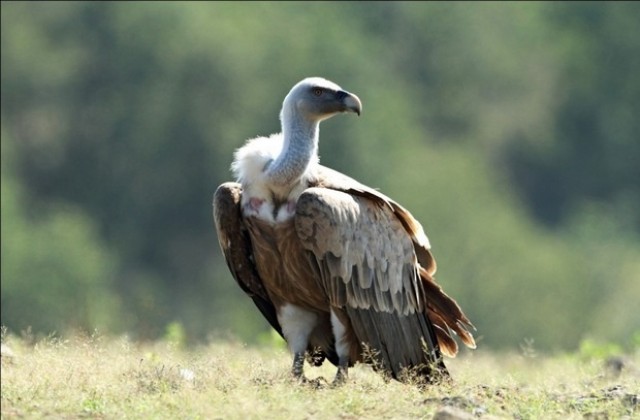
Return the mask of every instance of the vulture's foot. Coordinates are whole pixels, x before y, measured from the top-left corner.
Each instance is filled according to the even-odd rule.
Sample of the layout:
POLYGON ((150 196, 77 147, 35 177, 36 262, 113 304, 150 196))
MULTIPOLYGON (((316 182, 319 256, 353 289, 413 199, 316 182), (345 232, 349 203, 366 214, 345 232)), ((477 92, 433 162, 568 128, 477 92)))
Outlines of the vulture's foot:
POLYGON ((299 382, 302 384, 314 389, 322 389, 328 386, 328 382, 324 377, 320 377, 312 379, 309 379, 303 376, 301 381, 299 382))
POLYGON ((332 387, 337 387, 341 386, 345 384, 348 378, 348 369, 347 364, 340 363, 340 366, 339 366, 335 377, 332 383, 332 387))
POLYGON ((292 370, 292 375, 295 381, 296 380, 298 384, 305 385, 309 386, 315 389, 319 389, 324 387, 328 385, 327 381, 324 377, 320 377, 313 379, 308 379, 304 374, 304 362, 305 358, 304 353, 295 353, 294 358, 292 370))
POLYGON ((304 353, 300 352, 294 353, 294 357, 292 369, 292 378, 300 384, 310 384, 313 386, 312 381, 304 376, 304 365, 305 357, 304 353))

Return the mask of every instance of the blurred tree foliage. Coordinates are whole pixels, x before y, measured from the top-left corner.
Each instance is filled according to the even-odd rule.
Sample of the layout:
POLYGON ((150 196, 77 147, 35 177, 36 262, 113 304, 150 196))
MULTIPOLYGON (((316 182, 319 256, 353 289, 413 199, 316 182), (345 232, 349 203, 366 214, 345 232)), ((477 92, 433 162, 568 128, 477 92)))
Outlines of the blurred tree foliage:
POLYGON ((35 211, 27 205, 21 186, 7 169, 12 167, 9 157, 13 156, 10 149, 11 141, 2 141, 2 178, 1 183, 2 221, 2 308, 3 324, 6 316, 11 327, 19 331, 31 329, 41 332, 62 332, 69 329, 91 330, 95 328, 118 331, 119 326, 119 300, 110 283, 114 264, 108 251, 96 235, 94 223, 83 211, 68 204, 49 202, 42 211, 35 211))
POLYGON ((640 5, 635 3, 297 2, 130 3, 108 2, 3 3, 1 36, 2 174, 2 324, 17 330, 30 326, 39 331, 99 327, 147 338, 163 337, 168 325, 182 325, 191 341, 226 330, 253 342, 267 326, 231 279, 218 247, 211 219, 211 195, 219 183, 228 180, 232 152, 248 138, 279 131, 278 109, 290 86, 308 75, 325 76, 359 95, 365 106, 361 119, 336 118, 322 125, 321 156, 324 163, 385 191, 409 208, 425 225, 439 262, 438 280, 463 306, 478 328, 482 346, 515 347, 527 338, 546 350, 573 348, 585 336, 624 342, 640 325, 635 307, 640 293, 640 62, 640 5))

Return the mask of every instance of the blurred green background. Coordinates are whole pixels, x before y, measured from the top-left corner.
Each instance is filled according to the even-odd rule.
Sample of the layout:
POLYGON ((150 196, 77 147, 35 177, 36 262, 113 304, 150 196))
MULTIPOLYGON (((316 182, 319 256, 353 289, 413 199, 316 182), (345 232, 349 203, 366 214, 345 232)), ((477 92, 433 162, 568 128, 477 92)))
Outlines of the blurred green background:
POLYGON ((455 297, 478 328, 479 346, 496 349, 516 348, 525 342, 545 351, 571 350, 586 338, 628 344, 640 325, 640 2, 447 3, 391 2, 174 3, 166 2, 1 2, 2 265, 1 322, 11 331, 60 332, 87 328, 149 340, 180 331, 193 343, 228 333, 255 343, 269 327, 232 280, 219 250, 211 216, 211 199, 216 186, 230 179, 232 152, 249 138, 279 131, 278 110, 287 91, 305 76, 324 76, 361 97, 364 111, 360 118, 337 117, 322 125, 320 150, 322 162, 381 190, 407 207, 425 226, 439 264, 438 281, 455 297))

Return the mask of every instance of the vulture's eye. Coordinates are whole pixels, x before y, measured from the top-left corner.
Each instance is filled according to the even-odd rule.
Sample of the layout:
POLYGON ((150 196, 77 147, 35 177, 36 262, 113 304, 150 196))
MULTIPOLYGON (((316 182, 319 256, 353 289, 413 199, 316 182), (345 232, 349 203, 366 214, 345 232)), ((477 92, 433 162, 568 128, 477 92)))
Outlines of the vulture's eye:
POLYGON ((322 95, 323 91, 323 89, 319 88, 315 88, 313 89, 313 93, 315 96, 319 96, 322 95))

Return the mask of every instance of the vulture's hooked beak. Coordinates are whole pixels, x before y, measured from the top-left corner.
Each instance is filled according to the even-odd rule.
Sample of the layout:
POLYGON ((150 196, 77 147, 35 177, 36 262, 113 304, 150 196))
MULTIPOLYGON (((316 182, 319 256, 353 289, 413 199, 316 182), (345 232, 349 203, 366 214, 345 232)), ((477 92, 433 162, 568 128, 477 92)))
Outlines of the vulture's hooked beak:
POLYGON ((349 111, 356 113, 359 117, 362 110, 362 105, 360 99, 356 95, 346 91, 339 91, 338 96, 342 102, 345 108, 344 112, 349 111))

